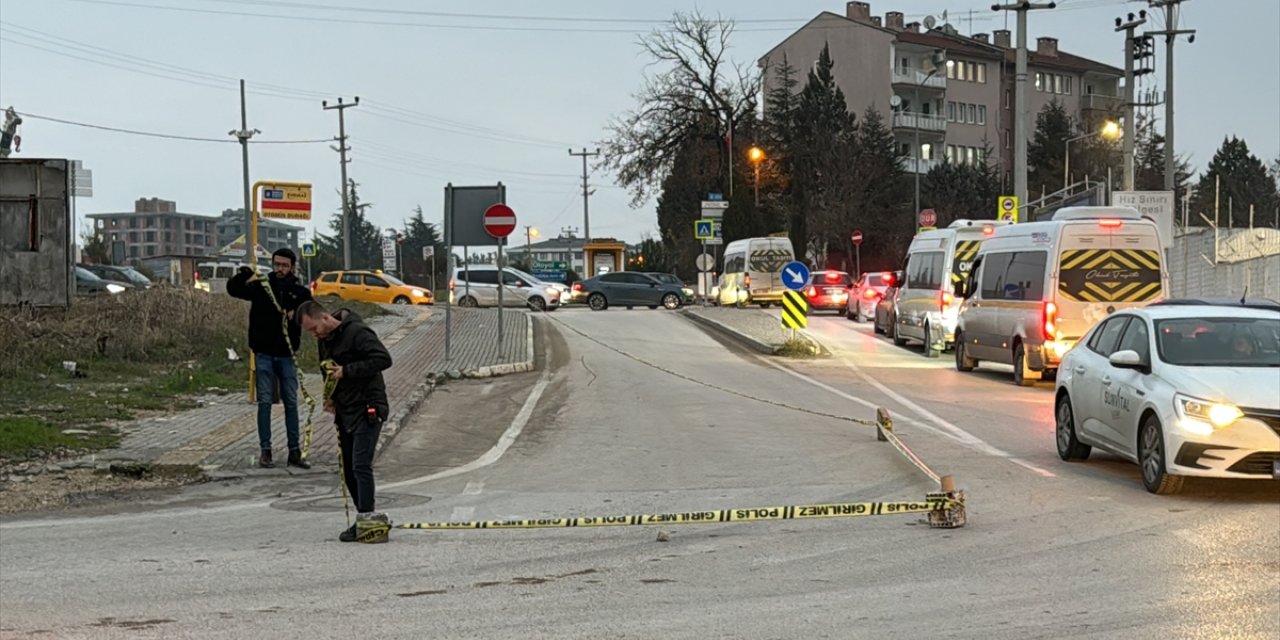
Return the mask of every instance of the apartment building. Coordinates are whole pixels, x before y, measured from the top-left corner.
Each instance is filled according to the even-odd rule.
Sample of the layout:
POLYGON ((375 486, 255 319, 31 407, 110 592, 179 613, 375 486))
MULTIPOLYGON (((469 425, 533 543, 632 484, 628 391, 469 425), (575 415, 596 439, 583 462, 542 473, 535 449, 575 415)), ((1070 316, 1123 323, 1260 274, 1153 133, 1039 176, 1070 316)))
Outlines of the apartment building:
MULTIPOLYGON (((259 244, 269 252, 273 252, 281 248, 289 248, 300 253, 299 234, 302 228, 267 218, 260 218, 259 223, 259 244)), ((217 224, 217 243, 220 248, 230 245, 242 236, 247 237, 250 231, 243 208, 224 210, 217 224)))
MULTIPOLYGON (((940 162, 995 162, 1008 177, 1012 169, 1013 104, 1016 55, 1008 29, 965 36, 947 23, 926 30, 920 22, 905 22, 905 14, 895 11, 873 17, 869 2, 848 2, 844 15, 824 11, 759 58, 766 93, 779 85, 778 69, 784 61, 795 69, 801 82, 826 44, 834 61, 833 76, 845 95, 850 110, 860 117, 869 106, 879 110, 892 128, 907 171, 926 173, 940 162), (946 65, 940 69, 933 62, 938 51, 945 57, 946 65), (988 148, 993 157, 983 156, 988 148)), ((1061 51, 1056 38, 1044 37, 1028 53, 1028 99, 1033 127, 1036 114, 1053 99, 1061 103, 1072 117, 1082 122, 1121 117, 1123 69, 1061 51)))
POLYGON ((181 255, 198 256, 212 254, 216 249, 218 217, 178 212, 176 202, 157 198, 142 198, 135 200, 135 211, 87 214, 97 233, 111 246, 118 242, 123 243, 124 257, 131 262, 162 255, 181 255))

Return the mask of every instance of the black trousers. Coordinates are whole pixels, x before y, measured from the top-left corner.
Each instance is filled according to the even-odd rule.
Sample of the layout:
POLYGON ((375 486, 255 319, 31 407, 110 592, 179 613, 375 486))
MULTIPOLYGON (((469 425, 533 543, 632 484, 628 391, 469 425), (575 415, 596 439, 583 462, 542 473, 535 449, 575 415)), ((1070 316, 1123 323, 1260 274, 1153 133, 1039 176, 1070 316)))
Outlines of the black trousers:
POLYGON ((373 457, 382 426, 382 421, 374 415, 365 415, 355 420, 351 428, 339 428, 339 442, 342 458, 342 469, 345 483, 359 513, 367 513, 375 510, 375 484, 373 472, 373 457))

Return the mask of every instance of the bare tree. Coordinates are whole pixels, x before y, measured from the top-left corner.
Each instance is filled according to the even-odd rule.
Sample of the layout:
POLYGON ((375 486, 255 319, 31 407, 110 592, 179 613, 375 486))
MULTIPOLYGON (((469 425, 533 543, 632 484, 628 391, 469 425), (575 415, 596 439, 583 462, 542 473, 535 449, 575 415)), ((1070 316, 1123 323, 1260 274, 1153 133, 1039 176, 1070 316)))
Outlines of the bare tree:
POLYGON ((608 126, 609 136, 601 145, 605 150, 600 165, 615 172, 619 181, 631 194, 633 207, 646 201, 669 173, 682 142, 695 137, 714 137, 721 140, 721 176, 729 176, 732 133, 736 125, 754 115, 761 80, 749 65, 733 62, 727 58, 730 37, 734 28, 732 20, 706 18, 696 11, 692 13, 675 12, 670 25, 640 37, 639 44, 651 59, 642 89, 635 96, 639 106, 615 118, 608 126))

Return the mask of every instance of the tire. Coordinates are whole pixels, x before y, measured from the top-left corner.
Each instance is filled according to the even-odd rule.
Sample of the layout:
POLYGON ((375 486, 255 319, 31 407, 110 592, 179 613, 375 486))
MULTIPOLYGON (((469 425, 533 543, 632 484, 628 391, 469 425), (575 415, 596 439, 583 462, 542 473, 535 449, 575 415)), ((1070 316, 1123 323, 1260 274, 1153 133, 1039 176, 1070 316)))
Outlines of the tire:
POLYGON ((474 308, 478 307, 478 301, 472 296, 465 296, 458 300, 458 306, 463 307, 470 308, 474 308))
POLYGON ((892 340, 895 346, 902 347, 906 346, 907 340, 898 335, 897 324, 897 319, 895 318, 893 322, 889 326, 889 336, 892 340))
POLYGON ((846 309, 844 315, 848 320, 856 322, 857 321, 856 317, 856 313, 847 308, 846 309))
POLYGON ((651 310, 655 310, 659 307, 656 305, 648 305, 648 308, 651 310))
POLYGON ((587 302, 588 306, 594 311, 602 311, 608 308, 608 302, 604 295, 600 293, 593 293, 588 297, 587 302))
POLYGON ((924 351, 924 356, 927 358, 938 358, 940 354, 940 350, 935 348, 933 339, 931 326, 926 322, 924 330, 924 343, 923 347, 924 351))
POLYGON ((1013 360, 1014 376, 1014 383, 1019 386, 1028 387, 1034 386, 1039 376, 1033 372, 1027 367, 1025 349, 1022 343, 1019 342, 1015 348, 1013 360))
POLYGON ((963 333, 957 333, 954 350, 955 354, 956 370, 962 372, 970 372, 975 368, 978 362, 976 359, 967 356, 967 350, 964 338, 963 333))
POLYGON ((1149 492, 1160 495, 1168 495, 1180 492, 1184 483, 1184 477, 1167 473, 1166 469, 1165 450, 1161 425, 1155 415, 1149 415, 1143 422, 1139 433, 1138 450, 1139 463, 1142 470, 1143 484, 1149 492))
POLYGON ((398 305, 407 305, 411 303, 411 300, 406 296, 398 296, 393 299, 392 303, 398 305))
POLYGON ((531 296, 528 301, 528 305, 531 310, 539 312, 545 312, 547 308, 546 300, 538 296, 531 296))
POLYGON ((759 304, 760 308, 765 309, 767 309, 771 307, 771 303, 765 302, 766 303, 761 303, 759 304))
POLYGON ((662 298, 662 306, 667 309, 670 310, 678 309, 681 305, 679 296, 673 293, 667 293, 662 298))
POLYGON ((1074 421, 1074 414, 1069 396, 1063 392, 1056 403, 1055 414, 1056 429, 1055 434, 1056 446, 1059 457, 1065 461, 1087 460, 1091 452, 1091 446, 1081 443, 1078 439, 1074 421))

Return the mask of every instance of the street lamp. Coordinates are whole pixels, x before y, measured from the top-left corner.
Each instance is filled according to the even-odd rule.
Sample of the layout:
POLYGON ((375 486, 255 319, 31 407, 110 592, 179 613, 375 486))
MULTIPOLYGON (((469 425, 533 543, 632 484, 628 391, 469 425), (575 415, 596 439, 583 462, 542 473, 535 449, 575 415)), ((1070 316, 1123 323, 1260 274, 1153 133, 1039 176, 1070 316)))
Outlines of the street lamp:
POLYGON ((1070 178, 1069 165, 1070 161, 1069 148, 1070 143, 1096 136, 1100 136, 1105 139, 1113 141, 1119 139, 1122 134, 1122 130, 1119 124, 1115 121, 1108 120, 1104 122, 1100 130, 1093 132, 1084 134, 1067 140, 1064 145, 1064 184, 1063 189, 1068 188, 1070 178))
POLYGON ((765 152, 757 146, 752 146, 748 151, 748 157, 754 166, 754 203, 757 208, 759 205, 759 195, 760 167, 761 163, 766 157, 765 152))
POLYGON ((536 227, 525 225, 526 233, 526 257, 527 265, 532 271, 531 239, 539 237, 540 233, 536 227))
POLYGON ((917 217, 920 211, 920 140, 919 136, 921 111, 920 98, 920 88, 925 84, 936 74, 940 72, 945 68, 953 67, 954 61, 945 59, 945 51, 941 49, 935 49, 931 57, 933 67, 923 79, 914 86, 915 98, 915 113, 913 117, 914 141, 912 153, 915 177, 914 182, 914 204, 917 217))

